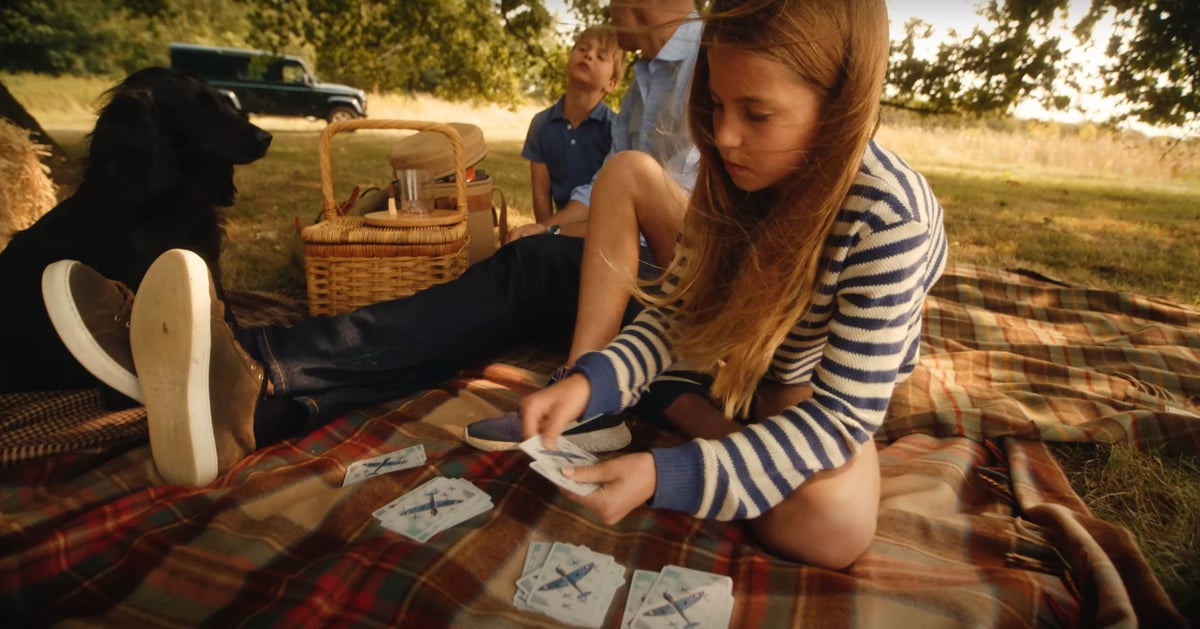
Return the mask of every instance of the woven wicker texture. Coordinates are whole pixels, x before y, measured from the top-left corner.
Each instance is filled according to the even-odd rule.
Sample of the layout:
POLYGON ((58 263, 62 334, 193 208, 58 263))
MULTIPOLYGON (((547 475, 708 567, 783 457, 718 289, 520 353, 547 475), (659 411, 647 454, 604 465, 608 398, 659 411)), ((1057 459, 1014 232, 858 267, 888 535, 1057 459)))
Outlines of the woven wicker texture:
POLYGON ((430 286, 454 279, 468 267, 468 209, 464 147, 456 128, 442 123, 414 121, 357 119, 329 124, 319 138, 318 151, 323 210, 323 220, 302 230, 309 311, 312 316, 340 314, 375 302, 407 296, 430 286), (448 224, 407 227, 379 227, 367 225, 361 216, 341 216, 334 198, 330 149, 333 136, 340 132, 359 129, 386 129, 428 131, 442 134, 449 140, 455 159, 455 191, 458 219, 448 224))

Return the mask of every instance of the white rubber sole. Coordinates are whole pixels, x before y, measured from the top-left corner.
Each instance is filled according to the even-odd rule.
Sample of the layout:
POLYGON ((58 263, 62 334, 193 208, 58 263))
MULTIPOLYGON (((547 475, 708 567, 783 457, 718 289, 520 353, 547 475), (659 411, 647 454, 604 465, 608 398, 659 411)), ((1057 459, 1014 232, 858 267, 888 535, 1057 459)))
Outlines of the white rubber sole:
POLYGON ((164 253, 151 265, 143 279, 134 303, 131 326, 131 345, 145 400, 152 456, 159 472, 168 483, 202 486, 217 478, 218 459, 213 428, 209 383, 211 348, 211 304, 208 269, 202 258, 190 251, 174 249, 164 253))
POLYGON ((50 321, 61 340, 68 350, 83 367, 102 382, 125 395, 139 402, 144 402, 138 377, 110 356, 88 331, 71 292, 70 277, 72 270, 81 263, 74 260, 60 260, 47 266, 42 273, 42 295, 50 321))

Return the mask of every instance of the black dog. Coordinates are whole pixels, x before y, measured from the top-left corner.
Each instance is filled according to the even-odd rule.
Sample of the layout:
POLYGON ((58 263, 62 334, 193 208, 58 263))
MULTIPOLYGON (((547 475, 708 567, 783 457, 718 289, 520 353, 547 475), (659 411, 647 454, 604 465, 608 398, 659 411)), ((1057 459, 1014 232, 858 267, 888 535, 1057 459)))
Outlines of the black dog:
POLYGON ((98 382, 68 353, 49 322, 41 294, 41 275, 46 265, 61 259, 75 259, 136 290, 149 265, 163 252, 174 247, 193 250, 207 261, 219 288, 220 282, 219 258, 223 231, 219 208, 232 205, 236 192, 233 180, 234 165, 251 163, 264 155, 273 136, 250 123, 218 92, 198 77, 165 68, 148 68, 134 73, 110 91, 90 138, 90 153, 77 190, 28 229, 16 234, 0 255, 0 366, 0 391, 23 391, 98 386, 98 382))

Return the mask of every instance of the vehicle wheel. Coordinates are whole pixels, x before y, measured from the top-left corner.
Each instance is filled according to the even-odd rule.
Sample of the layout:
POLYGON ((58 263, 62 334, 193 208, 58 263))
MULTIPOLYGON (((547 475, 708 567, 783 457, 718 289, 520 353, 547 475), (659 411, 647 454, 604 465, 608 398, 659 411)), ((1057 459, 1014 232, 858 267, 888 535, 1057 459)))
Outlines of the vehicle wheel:
POLYGON ((351 120, 358 118, 359 116, 355 110, 347 106, 338 105, 331 108, 327 115, 327 121, 331 123, 335 122, 351 120))

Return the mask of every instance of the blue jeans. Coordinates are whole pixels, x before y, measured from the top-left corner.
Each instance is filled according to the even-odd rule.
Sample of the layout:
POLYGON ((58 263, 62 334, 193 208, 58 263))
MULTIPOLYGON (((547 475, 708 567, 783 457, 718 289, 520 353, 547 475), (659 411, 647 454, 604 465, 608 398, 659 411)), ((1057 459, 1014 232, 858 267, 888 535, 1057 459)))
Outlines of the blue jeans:
MULTIPOLYGON (((312 318, 291 327, 272 327, 250 330, 255 343, 250 352, 262 361, 277 397, 287 396, 307 409, 307 418, 294 418, 278 438, 306 432, 358 407, 402 397, 444 381, 464 367, 489 360, 524 343, 537 342, 566 346, 576 318, 583 239, 559 236, 531 236, 502 247, 494 255, 475 264, 460 277, 405 298, 373 304, 339 316, 312 318)), ((632 299, 627 317, 638 310, 632 299)))

